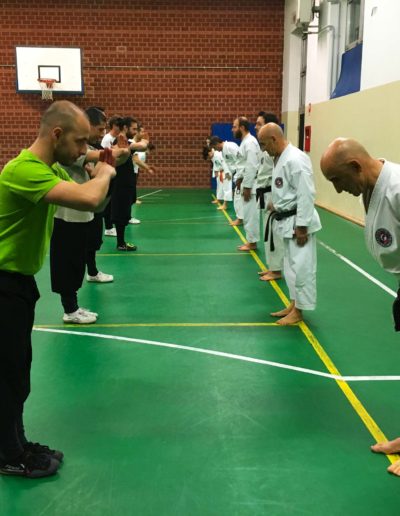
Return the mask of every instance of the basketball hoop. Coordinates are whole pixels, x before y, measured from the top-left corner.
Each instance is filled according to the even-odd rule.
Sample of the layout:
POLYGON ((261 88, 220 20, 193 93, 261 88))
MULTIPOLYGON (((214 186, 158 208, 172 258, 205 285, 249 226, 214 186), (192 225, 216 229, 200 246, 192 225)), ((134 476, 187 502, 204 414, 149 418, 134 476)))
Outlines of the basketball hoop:
POLYGON ((38 79, 42 92, 42 99, 45 100, 52 100, 53 98, 53 88, 54 84, 56 81, 56 79, 40 78, 38 79))

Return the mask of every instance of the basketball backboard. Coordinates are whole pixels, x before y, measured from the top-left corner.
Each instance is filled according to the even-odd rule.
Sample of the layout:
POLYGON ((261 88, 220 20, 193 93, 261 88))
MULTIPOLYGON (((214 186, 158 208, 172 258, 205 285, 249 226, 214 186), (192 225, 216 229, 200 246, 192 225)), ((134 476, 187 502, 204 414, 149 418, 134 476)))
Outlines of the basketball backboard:
POLYGON ((81 48, 37 47, 20 46, 16 48, 16 91, 20 93, 30 93, 41 92, 41 87, 38 79, 56 79, 53 88, 53 93, 83 94, 82 61, 81 48))

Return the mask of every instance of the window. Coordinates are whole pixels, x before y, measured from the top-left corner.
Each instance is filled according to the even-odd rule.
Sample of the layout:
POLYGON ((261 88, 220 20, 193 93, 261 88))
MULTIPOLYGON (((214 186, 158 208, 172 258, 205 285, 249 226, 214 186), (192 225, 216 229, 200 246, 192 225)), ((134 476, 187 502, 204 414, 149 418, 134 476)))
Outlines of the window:
POLYGON ((364 0, 347 0, 346 30, 346 50, 352 48, 356 45, 362 41, 363 17, 364 4, 364 0))

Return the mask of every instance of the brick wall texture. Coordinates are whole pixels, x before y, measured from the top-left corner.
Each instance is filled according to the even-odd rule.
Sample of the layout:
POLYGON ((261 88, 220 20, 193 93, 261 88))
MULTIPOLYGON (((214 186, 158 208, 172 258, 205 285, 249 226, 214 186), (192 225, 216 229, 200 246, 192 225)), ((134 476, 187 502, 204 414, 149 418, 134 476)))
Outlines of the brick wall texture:
POLYGON ((48 104, 42 101, 39 94, 16 93, 15 46, 32 46, 81 47, 83 60, 84 95, 55 95, 55 99, 67 99, 84 108, 93 105, 104 106, 108 115, 119 114, 137 116, 147 128, 157 149, 150 161, 159 168, 157 176, 141 175, 140 186, 159 187, 209 187, 209 166, 201 159, 201 146, 213 123, 230 123, 237 115, 245 115, 255 122, 255 114, 262 109, 280 114, 281 100, 284 0, 149 0, 143 3, 102 0, 36 0, 32 2, 17 0, 2 0, 0 23, 0 167, 35 139, 41 114, 48 104))

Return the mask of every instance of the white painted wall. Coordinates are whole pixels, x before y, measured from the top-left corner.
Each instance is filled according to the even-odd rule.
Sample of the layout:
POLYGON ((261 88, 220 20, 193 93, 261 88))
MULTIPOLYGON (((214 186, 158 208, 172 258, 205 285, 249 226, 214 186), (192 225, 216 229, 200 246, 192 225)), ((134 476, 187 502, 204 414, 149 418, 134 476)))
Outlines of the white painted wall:
POLYGON ((400 59, 399 55, 400 47, 400 32, 399 28, 400 18, 400 0, 365 0, 364 25, 363 55, 362 62, 361 85, 362 90, 400 80, 400 59))
POLYGON ((282 112, 298 111, 299 105, 299 92, 300 76, 301 54, 301 38, 292 34, 293 24, 293 20, 296 16, 297 10, 297 0, 286 0, 285 5, 284 47, 283 60, 282 104, 282 112))

